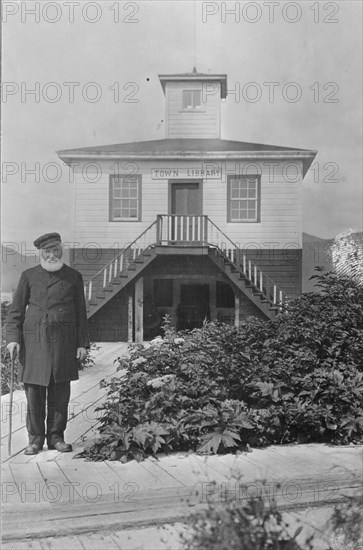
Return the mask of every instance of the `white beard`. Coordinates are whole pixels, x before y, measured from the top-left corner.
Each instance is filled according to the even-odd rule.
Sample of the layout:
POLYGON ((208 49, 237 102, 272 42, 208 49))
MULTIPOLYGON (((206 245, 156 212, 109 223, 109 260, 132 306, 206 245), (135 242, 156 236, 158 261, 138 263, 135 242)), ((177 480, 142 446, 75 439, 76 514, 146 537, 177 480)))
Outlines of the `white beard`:
POLYGON ((41 257, 40 259, 41 267, 47 271, 50 272, 54 272, 58 271, 63 267, 64 263, 59 258, 56 262, 52 262, 44 260, 45 259, 41 257))

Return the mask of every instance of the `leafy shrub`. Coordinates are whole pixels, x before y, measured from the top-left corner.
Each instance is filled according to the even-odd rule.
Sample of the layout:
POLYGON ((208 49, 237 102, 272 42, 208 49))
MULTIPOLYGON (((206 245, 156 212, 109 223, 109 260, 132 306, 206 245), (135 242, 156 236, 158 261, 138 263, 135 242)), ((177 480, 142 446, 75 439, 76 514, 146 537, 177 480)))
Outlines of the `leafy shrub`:
POLYGON ((166 318, 164 339, 157 338, 147 345, 133 345, 129 358, 118 358, 120 375, 103 384, 107 389, 107 401, 99 408, 102 412, 99 440, 82 454, 97 461, 107 458, 125 461, 131 458, 142 459, 145 455, 159 452, 192 450, 202 453, 230 451, 244 445, 263 445, 277 443, 320 441, 345 444, 361 440, 363 432, 363 410, 361 400, 363 388, 363 290, 353 282, 333 274, 317 273, 316 279, 323 292, 305 294, 287 307, 274 322, 252 319, 238 330, 232 326, 212 322, 190 332, 175 333, 166 318))
POLYGON ((91 343, 89 349, 88 347, 86 355, 83 361, 78 363, 78 371, 82 371, 95 365, 95 361, 92 355, 92 352, 100 349, 101 348, 95 344, 97 343, 91 343))
POLYGON ((187 532, 183 532, 179 535, 182 546, 185 550, 228 550, 232 549, 255 550, 311 550, 318 547, 322 547, 322 541, 326 550, 357 550, 362 547, 363 540, 361 526, 361 508, 363 503, 361 495, 349 497, 347 502, 336 504, 332 514, 325 524, 318 527, 307 523, 306 519, 300 520, 301 524, 297 529, 289 524, 289 520, 277 506, 273 499, 264 499, 261 495, 247 500, 237 499, 222 501, 208 499, 206 507, 200 511, 192 513, 187 532), (303 528, 304 524, 310 527, 309 534, 304 533, 303 528))
POLYGON ((303 527, 298 527, 292 535, 291 529, 273 500, 266 501, 261 496, 242 501, 231 501, 221 504, 209 502, 205 510, 192 515, 187 534, 181 533, 180 538, 185 550, 279 550, 294 550, 313 549, 312 542, 314 537, 310 536, 302 547, 296 539, 301 532, 303 527))
POLYGON ((333 546, 330 550, 360 550, 363 546, 362 515, 363 495, 355 495, 348 498, 347 502, 335 506, 334 511, 329 523, 333 529, 335 537, 333 546))

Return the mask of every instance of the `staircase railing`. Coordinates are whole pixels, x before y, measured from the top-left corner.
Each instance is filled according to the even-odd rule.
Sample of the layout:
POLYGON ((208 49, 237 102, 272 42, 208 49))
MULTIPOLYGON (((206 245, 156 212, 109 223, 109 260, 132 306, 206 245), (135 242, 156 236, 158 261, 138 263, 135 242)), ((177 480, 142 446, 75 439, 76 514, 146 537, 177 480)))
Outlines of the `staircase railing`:
POLYGON ((249 259, 225 233, 206 216, 158 215, 156 220, 136 239, 92 277, 84 286, 86 301, 89 302, 107 287, 136 261, 142 253, 151 247, 156 245, 168 246, 172 245, 191 246, 208 246, 216 249, 221 256, 234 266, 237 271, 241 272, 254 291, 269 302, 273 307, 281 308, 286 299, 286 295, 253 261, 249 259))
POLYGON ((270 277, 269 277, 251 260, 237 247, 235 243, 207 217, 207 225, 208 245, 215 248, 232 264, 245 275, 244 276, 254 288, 255 292, 260 294, 262 298, 266 298, 272 306, 280 308, 286 300, 286 293, 279 288, 270 277))
POLYGON ((117 277, 124 271, 128 269, 132 263, 138 259, 142 253, 155 244, 157 239, 157 219, 129 245, 118 254, 110 261, 89 280, 85 283, 84 287, 85 297, 87 302, 91 302, 94 297, 97 297, 98 293, 107 287, 117 277))

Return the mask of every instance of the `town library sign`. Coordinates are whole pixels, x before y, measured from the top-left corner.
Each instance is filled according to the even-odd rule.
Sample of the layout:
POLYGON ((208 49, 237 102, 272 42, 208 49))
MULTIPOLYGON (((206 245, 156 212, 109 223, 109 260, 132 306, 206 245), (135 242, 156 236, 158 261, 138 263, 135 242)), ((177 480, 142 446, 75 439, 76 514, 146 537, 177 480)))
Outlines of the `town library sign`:
POLYGON ((212 165, 205 165, 201 167, 185 168, 157 168, 151 170, 151 175, 152 179, 180 178, 185 179, 192 178, 190 179, 201 178, 214 178, 219 179, 222 174, 222 168, 211 164, 212 165))

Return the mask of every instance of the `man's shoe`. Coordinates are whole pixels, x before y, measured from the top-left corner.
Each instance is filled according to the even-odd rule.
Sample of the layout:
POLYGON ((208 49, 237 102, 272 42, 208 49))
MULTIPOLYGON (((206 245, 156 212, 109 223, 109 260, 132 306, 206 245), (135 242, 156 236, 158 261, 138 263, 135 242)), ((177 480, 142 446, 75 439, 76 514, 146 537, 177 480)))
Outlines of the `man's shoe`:
POLYGON ((39 450, 43 449, 36 444, 30 444, 25 448, 24 453, 26 455, 34 455, 38 454, 39 450))
POLYGON ((48 449, 50 450, 54 450, 54 449, 61 453, 68 452, 72 452, 72 445, 70 444, 68 444, 63 441, 58 441, 60 442, 55 443, 55 445, 48 445, 48 449))

